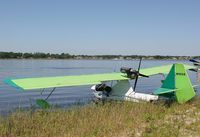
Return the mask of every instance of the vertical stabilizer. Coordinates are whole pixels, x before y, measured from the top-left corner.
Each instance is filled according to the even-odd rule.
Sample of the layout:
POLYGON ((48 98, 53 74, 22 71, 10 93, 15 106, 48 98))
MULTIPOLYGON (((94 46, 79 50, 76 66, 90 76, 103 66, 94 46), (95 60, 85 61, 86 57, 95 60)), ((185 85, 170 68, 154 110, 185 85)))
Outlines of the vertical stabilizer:
POLYGON ((175 64, 174 64, 171 69, 165 80, 164 80, 162 85, 161 88, 175 89, 175 64))
POLYGON ((175 81, 176 89, 179 89, 174 93, 176 94, 176 98, 179 103, 184 103, 194 97, 196 93, 195 92, 193 88, 192 84, 188 75, 185 69, 183 64, 175 64, 175 69, 176 75, 175 73, 176 78, 175 76, 175 81))
POLYGON ((184 103, 193 98, 195 95, 196 94, 194 90, 189 77, 183 64, 173 64, 173 65, 170 71, 165 80, 164 80, 162 85, 161 88, 160 88, 154 92, 154 94, 166 97, 171 99, 175 99, 178 103, 184 103))
POLYGON ((161 96, 169 98, 172 98, 170 99, 174 98, 174 92, 167 92, 166 94, 165 90, 172 90, 176 89, 175 84, 175 65, 173 65, 165 80, 164 80, 162 85, 160 89, 155 92, 155 93, 160 95, 161 96))

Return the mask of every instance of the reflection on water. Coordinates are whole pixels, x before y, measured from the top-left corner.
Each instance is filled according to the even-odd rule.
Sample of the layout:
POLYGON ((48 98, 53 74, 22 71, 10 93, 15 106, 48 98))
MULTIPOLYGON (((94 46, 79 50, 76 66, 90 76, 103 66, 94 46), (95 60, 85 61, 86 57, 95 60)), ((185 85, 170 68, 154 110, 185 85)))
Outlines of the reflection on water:
MULTIPOLYGON (((122 66, 131 67, 137 69, 138 64, 138 60, 131 60, 127 61, 121 60, 0 60, 0 113, 6 113, 13 110, 17 108, 23 108, 30 107, 31 104, 34 104, 36 99, 41 98, 45 98, 49 93, 52 89, 46 89, 42 95, 40 94, 41 90, 22 91, 9 86, 3 83, 4 78, 14 78, 37 77, 56 76, 75 75, 86 74, 101 73, 118 72, 122 66)), ((79 87, 73 87, 57 88, 53 95, 49 98, 49 102, 63 107, 78 102, 86 102, 94 96, 90 90, 90 86, 81 86, 79 87)), ((161 83, 160 80, 164 78, 161 76, 151 76, 153 77, 139 79, 137 89, 138 91, 151 93, 154 90, 159 87, 161 83)), ((153 60, 149 61, 142 61, 142 68, 157 66, 161 65, 170 64, 177 62, 190 63, 187 61, 162 61, 153 60)), ((194 84, 195 82, 196 76, 193 72, 189 72, 191 78, 194 84)))

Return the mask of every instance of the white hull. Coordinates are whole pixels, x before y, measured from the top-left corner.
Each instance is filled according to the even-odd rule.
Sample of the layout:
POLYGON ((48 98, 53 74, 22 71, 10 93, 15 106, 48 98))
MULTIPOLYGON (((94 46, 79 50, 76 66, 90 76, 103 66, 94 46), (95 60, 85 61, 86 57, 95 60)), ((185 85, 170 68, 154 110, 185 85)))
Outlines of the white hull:
POLYGON ((146 101, 149 102, 158 100, 158 96, 157 95, 153 95, 144 93, 140 93, 133 91, 133 89, 130 85, 129 81, 127 80, 123 80, 125 81, 118 81, 117 84, 115 84, 112 88, 111 94, 110 92, 108 96, 106 93, 105 95, 103 91, 97 91, 95 90, 96 85, 92 86, 91 88, 93 92, 95 97, 98 99, 109 99, 124 100, 136 102, 142 101, 146 101))

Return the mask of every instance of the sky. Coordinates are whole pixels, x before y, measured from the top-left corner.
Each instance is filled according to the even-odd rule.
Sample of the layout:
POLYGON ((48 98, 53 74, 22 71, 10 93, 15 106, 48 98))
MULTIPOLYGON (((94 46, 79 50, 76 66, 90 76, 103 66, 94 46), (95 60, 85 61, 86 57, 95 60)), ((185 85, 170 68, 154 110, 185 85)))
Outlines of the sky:
POLYGON ((195 55, 200 55, 200 0, 0 0, 0 51, 26 52, 65 53, 75 54, 100 55, 110 54, 111 55, 183 55, 190 56, 195 55))

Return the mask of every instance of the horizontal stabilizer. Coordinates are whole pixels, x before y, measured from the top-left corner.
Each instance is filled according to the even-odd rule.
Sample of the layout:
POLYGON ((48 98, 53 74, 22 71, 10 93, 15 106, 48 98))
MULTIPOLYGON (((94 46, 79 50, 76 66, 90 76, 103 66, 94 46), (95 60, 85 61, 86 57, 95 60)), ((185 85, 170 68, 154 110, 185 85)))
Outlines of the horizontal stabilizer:
POLYGON ((153 94, 158 95, 169 93, 177 91, 179 89, 172 89, 164 88, 161 88, 157 89, 157 90, 153 92, 153 94))
POLYGON ((193 85, 193 88, 198 87, 200 86, 200 85, 193 85))

